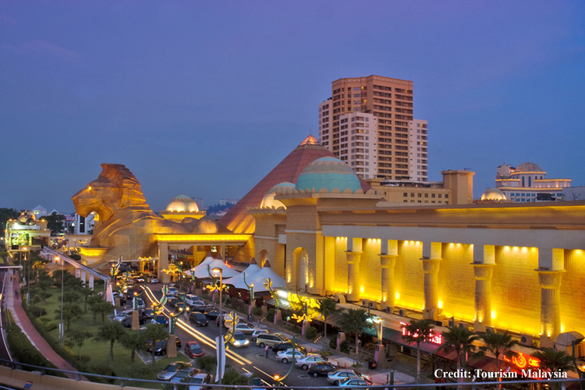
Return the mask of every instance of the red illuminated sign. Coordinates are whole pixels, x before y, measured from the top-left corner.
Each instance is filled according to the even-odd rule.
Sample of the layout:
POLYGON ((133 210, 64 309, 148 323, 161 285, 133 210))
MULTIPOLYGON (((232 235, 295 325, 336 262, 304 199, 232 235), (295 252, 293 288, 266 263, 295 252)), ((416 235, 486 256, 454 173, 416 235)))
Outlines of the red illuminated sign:
MULTIPOLYGON (((432 331, 432 333, 431 337, 427 340, 428 342, 440 345, 442 344, 442 334, 438 332, 434 331, 432 331)), ((411 335, 411 333, 406 331, 406 327, 408 324, 404 322, 400 322, 400 323, 402 327, 402 335, 411 335)), ((414 337, 416 338, 417 336, 415 333, 414 337)))
POLYGON ((503 356, 503 360, 504 360, 515 365, 521 369, 534 367, 535 368, 540 368, 540 360, 529 355, 524 354, 520 352, 517 352, 518 355, 510 358, 503 356))

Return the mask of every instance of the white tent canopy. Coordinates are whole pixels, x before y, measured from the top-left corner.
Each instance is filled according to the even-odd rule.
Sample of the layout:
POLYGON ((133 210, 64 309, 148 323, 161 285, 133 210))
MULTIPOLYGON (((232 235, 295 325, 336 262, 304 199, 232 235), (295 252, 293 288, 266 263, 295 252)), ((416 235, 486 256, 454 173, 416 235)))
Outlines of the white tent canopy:
POLYGON ((241 273, 236 276, 223 281, 224 285, 225 284, 233 285, 236 289, 247 289, 246 283, 250 285, 253 275, 260 272, 261 268, 257 264, 255 258, 253 258, 249 266, 241 273), (246 279, 244 282, 244 274, 246 279))
MULTIPOLYGON (((281 288, 286 286, 286 282, 284 278, 280 277, 271 267, 269 261, 267 260, 264 265, 264 267, 257 272, 250 275, 246 274, 246 281, 249 285, 254 282, 254 292, 265 292, 269 290, 264 286, 264 284, 268 278, 272 281, 272 288, 281 288)), ((235 285, 233 287, 240 288, 247 288, 243 282, 243 277, 242 282, 243 287, 239 287, 235 285)))
POLYGON ((186 272, 190 277, 193 274, 196 278, 203 279, 207 279, 211 278, 209 272, 215 268, 221 268, 223 272, 223 278, 230 278, 235 276, 240 273, 230 267, 220 258, 214 260, 210 255, 202 263, 193 269, 186 272))

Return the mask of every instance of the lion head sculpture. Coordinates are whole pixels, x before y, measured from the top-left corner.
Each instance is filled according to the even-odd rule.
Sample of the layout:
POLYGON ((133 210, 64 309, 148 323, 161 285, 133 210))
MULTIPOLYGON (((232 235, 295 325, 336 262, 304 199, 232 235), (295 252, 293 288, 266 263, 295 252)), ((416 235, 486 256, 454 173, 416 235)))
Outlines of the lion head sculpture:
POLYGON ((81 190, 76 193, 72 198, 77 214, 86 217, 92 212, 98 213, 100 225, 108 222, 116 212, 123 208, 130 207, 152 213, 142 193, 140 184, 132 172, 123 165, 119 164, 101 164, 103 170, 96 180, 91 182, 81 190))
POLYGON ((156 256, 157 250, 155 235, 161 233, 188 233, 193 229, 194 223, 178 223, 166 220, 153 212, 146 202, 137 179, 123 164, 102 164, 103 170, 97 179, 89 183, 72 197, 77 213, 82 216, 86 216, 92 212, 98 213, 98 221, 94 228, 90 247, 108 248, 100 261, 105 266, 111 260, 115 260, 121 256, 126 259, 134 259, 144 256, 156 256))

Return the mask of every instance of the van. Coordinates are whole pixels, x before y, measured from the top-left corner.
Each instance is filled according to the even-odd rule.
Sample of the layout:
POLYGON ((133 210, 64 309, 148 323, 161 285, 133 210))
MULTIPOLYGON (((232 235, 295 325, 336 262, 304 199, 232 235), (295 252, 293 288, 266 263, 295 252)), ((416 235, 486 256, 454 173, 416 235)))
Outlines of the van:
POLYGON ((256 340, 256 345, 260 347, 271 346, 282 343, 283 342, 290 341, 287 337, 281 334, 277 333, 268 333, 264 334, 258 334, 256 340))

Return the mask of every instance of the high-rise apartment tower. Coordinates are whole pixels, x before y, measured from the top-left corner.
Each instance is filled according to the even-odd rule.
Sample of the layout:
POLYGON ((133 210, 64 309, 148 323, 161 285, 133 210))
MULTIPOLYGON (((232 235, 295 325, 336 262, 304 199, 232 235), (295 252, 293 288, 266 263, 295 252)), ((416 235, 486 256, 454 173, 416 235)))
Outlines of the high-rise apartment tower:
POLYGON ((424 122, 424 133, 417 133, 417 125, 423 122, 415 121, 412 129, 413 115, 413 82, 410 81, 372 75, 367 77, 353 78, 343 78, 332 82, 332 94, 330 98, 319 105, 319 136, 322 144, 340 159, 347 162, 363 179, 381 177, 387 180, 427 181, 427 128, 424 122), (415 163, 419 160, 426 163, 415 163))

